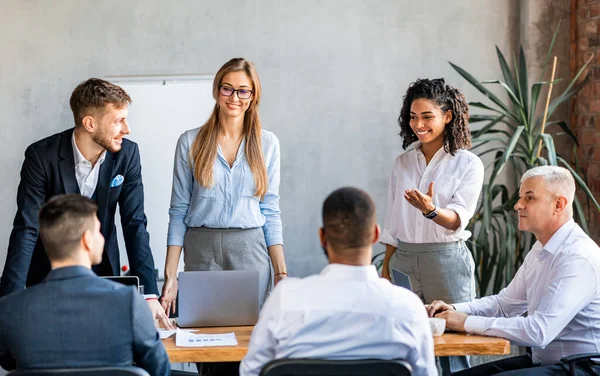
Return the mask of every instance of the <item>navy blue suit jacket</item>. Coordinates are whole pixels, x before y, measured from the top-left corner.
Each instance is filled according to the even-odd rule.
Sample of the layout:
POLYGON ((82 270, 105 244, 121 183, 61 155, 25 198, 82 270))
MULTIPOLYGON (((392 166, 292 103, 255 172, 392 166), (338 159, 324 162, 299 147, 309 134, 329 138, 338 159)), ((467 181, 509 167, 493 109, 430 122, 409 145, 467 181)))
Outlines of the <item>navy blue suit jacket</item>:
POLYGON ((134 363, 152 375, 165 376, 170 374, 170 366, 168 357, 154 325, 154 320, 146 303, 134 288, 99 278, 88 268, 81 266, 70 266, 52 270, 42 283, 0 299, 0 364, 4 369, 73 368, 113 366, 129 366, 134 363))
MULTIPOLYGON (((0 283, 0 297, 42 282, 50 270, 50 264, 39 236, 38 213, 41 205, 57 194, 79 193, 75 172, 75 165, 71 140, 74 129, 70 129, 46 138, 32 144, 26 149, 17 196, 17 209, 9 242, 6 262, 0 283)), ((120 275, 120 261, 115 222, 116 205, 119 205, 125 243, 132 274, 138 276, 147 294, 158 294, 154 268, 154 263, 149 243, 149 235, 146 228, 147 220, 144 211, 144 199, 140 159, 137 144, 124 138, 121 150, 116 153, 106 152, 105 160, 100 167, 97 189, 98 218, 101 223, 101 231, 105 239, 104 258, 110 262, 110 275, 120 275), (111 182, 118 175, 124 176, 124 180, 121 185, 111 187, 111 182)), ((108 271, 101 274, 109 275, 108 271)))

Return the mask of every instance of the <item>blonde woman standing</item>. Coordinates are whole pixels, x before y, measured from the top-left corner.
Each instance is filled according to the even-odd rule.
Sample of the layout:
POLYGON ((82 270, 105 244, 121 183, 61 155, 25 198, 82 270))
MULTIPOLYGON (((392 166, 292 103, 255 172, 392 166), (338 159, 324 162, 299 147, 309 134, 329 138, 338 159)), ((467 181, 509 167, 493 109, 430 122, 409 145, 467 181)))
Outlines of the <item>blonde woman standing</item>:
POLYGON ((260 274, 260 306, 264 303, 273 279, 276 284, 287 275, 284 257, 279 202, 280 162, 279 141, 273 133, 262 130, 258 112, 261 90, 259 78, 251 62, 241 58, 235 58, 224 64, 216 74, 213 84, 213 93, 216 103, 209 119, 202 127, 190 130, 181 135, 176 147, 165 270, 165 283, 163 287, 161 302, 167 313, 174 312, 177 293, 177 270, 180 253, 184 252, 184 271, 226 270, 257 270, 260 274))

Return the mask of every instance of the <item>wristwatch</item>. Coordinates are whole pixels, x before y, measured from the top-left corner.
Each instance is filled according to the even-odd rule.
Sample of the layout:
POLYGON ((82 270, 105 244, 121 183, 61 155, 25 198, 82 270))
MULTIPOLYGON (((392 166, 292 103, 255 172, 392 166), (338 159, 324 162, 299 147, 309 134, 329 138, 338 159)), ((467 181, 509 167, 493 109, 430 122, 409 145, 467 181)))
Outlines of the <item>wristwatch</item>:
POLYGON ((432 219, 436 217, 438 215, 437 208, 437 207, 434 203, 434 208, 431 212, 427 213, 428 214, 423 213, 423 216, 428 219, 432 219))

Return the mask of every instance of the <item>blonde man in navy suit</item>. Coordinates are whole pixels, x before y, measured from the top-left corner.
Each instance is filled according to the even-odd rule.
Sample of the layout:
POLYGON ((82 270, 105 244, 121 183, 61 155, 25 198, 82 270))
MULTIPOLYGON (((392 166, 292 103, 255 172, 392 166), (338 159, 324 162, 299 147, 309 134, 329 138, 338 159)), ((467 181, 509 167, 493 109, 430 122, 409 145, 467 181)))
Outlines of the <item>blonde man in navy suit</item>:
POLYGON ((102 234, 106 240, 102 261, 92 269, 100 276, 120 275, 120 260, 114 220, 117 204, 119 204, 122 227, 132 274, 138 276, 145 289, 147 302, 156 319, 168 329, 172 326, 157 299, 158 291, 154 271, 154 263, 149 243, 149 235, 146 229, 147 220, 144 211, 144 200, 140 159, 137 144, 124 138, 130 131, 127 116, 131 97, 120 87, 102 79, 92 78, 79 84, 72 93, 70 103, 75 123, 75 127, 35 142, 26 149, 17 196, 17 209, 10 238, 5 266, 0 283, 0 297, 42 282, 50 270, 50 263, 39 236, 38 211, 43 204, 55 195, 76 193, 90 198, 97 202, 102 234))

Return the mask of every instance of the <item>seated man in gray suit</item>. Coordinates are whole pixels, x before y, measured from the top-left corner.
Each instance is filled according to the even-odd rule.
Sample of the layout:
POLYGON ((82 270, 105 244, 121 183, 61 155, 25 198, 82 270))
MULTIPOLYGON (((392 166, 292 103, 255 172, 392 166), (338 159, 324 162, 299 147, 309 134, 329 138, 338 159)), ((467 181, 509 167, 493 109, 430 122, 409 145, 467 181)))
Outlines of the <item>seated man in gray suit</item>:
POLYGON ((104 244, 104 239, 100 231, 100 223, 96 215, 97 205, 91 200, 83 196, 72 194, 57 196, 46 203, 39 212, 40 235, 51 264, 52 269, 42 283, 0 299, 0 365, 6 369, 75 368, 138 365, 152 375, 170 375, 170 364, 164 348, 155 328, 153 318, 145 301, 133 288, 97 277, 90 267, 101 262, 104 244))

